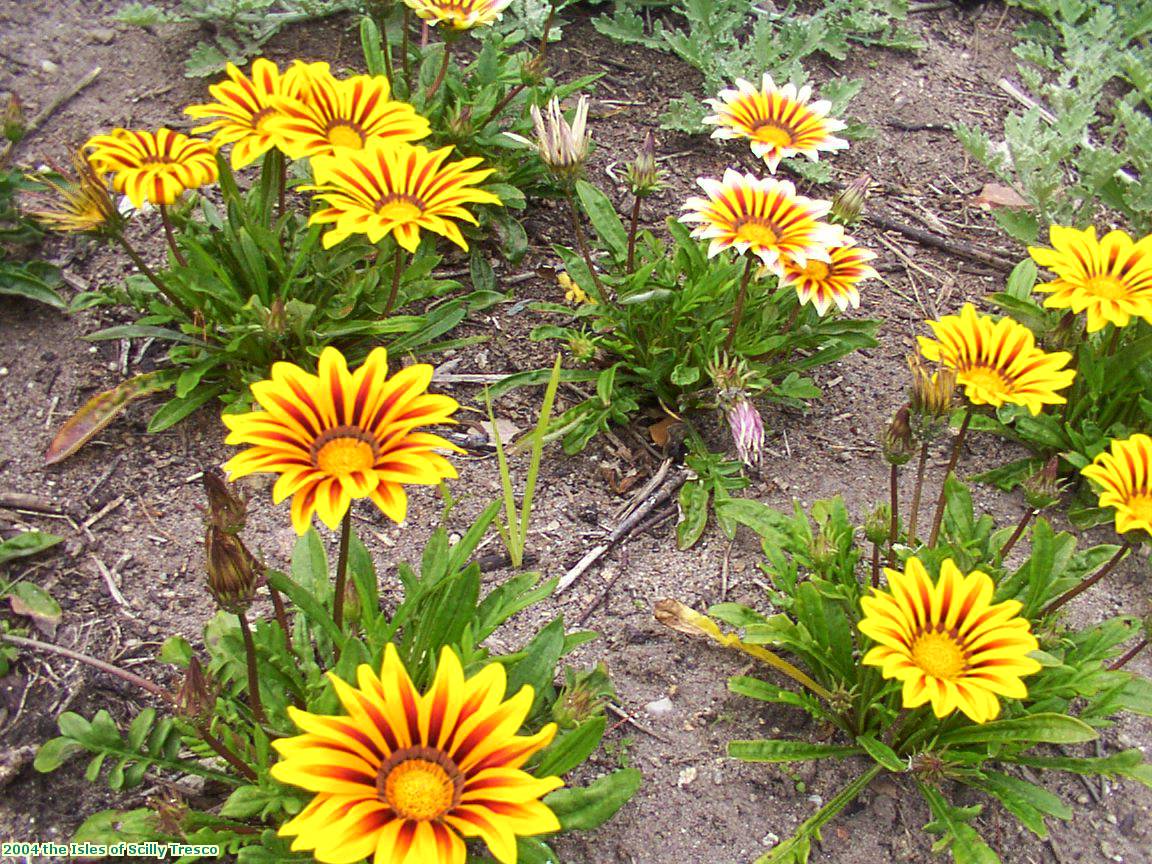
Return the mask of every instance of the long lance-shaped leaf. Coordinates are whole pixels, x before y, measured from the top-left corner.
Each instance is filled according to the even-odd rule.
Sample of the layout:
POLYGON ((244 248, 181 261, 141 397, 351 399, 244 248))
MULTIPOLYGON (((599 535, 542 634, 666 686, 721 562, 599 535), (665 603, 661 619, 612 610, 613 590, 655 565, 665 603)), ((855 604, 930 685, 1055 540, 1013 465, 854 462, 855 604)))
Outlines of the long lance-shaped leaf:
POLYGON ((115 419, 132 402, 145 396, 168 388, 171 382, 163 372, 157 371, 138 375, 92 397, 62 425, 44 454, 45 465, 52 465, 60 462, 72 455, 115 419))
POLYGON ((659 622, 676 631, 691 636, 708 638, 724 647, 740 651, 769 665, 827 701, 832 699, 832 694, 825 688, 796 666, 763 647, 746 643, 734 634, 725 634, 711 618, 690 608, 674 599, 665 599, 657 602, 654 610, 655 616, 659 622))

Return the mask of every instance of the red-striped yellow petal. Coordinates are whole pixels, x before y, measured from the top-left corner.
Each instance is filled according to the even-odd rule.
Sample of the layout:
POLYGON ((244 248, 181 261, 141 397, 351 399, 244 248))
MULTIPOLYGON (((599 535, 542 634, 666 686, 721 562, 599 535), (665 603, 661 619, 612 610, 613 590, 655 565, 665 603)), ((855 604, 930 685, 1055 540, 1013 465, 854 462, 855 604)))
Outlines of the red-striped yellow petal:
POLYGON ((1098 505, 1115 509, 1115 530, 1121 534, 1136 530, 1152 533, 1152 438, 1143 434, 1135 434, 1127 438, 1113 440, 1108 451, 1099 454, 1090 465, 1082 469, 1081 473, 1096 484, 1100 491, 1098 505))
POLYGON ((293 850, 311 850, 318 861, 346 864, 368 857, 382 864, 462 864, 466 859, 465 837, 480 837, 499 861, 511 864, 516 860, 517 837, 558 831, 558 818, 538 799, 562 785, 558 777, 535 778, 519 768, 525 759, 548 744, 555 732, 553 723, 531 736, 516 735, 533 700, 528 687, 511 700, 503 700, 505 677, 502 664, 491 664, 469 679, 452 649, 443 648, 432 685, 422 694, 414 688, 394 645, 388 644, 379 675, 365 664, 358 669, 356 688, 330 675, 347 716, 329 716, 288 709, 303 734, 273 742, 281 758, 272 768, 273 778, 317 793, 303 811, 279 830, 282 835, 295 837, 293 850))
POLYGON ((848 148, 848 142, 831 134, 847 128, 843 121, 829 116, 831 103, 823 100, 811 102, 811 86, 806 85, 798 89, 790 83, 777 87, 770 74, 764 73, 760 88, 743 79, 737 79, 735 88, 721 91, 718 98, 705 100, 715 113, 704 118, 704 123, 717 126, 712 138, 748 140, 755 155, 764 159, 773 175, 782 159, 803 155, 816 162, 821 151, 833 151, 848 148))
POLYGON ((685 212, 679 220, 686 223, 697 223, 691 236, 710 240, 709 257, 715 256, 725 249, 734 248, 740 253, 750 252, 760 258, 766 268, 778 276, 784 276, 784 258, 801 268, 811 260, 829 261, 828 247, 844 246, 843 228, 820 221, 830 210, 830 202, 806 198, 797 193, 793 184, 784 180, 764 179, 727 169, 722 181, 701 177, 697 181, 707 197, 691 197, 684 205, 685 212))
POLYGON ((1134 316, 1152 323, 1152 234, 1135 242, 1125 231, 1113 230, 1099 240, 1093 225, 1081 231, 1071 227, 1053 225, 1050 229, 1051 248, 1030 247, 1029 252, 1037 263, 1055 273, 1056 279, 1036 285, 1036 290, 1050 295, 1044 302, 1045 307, 1069 309, 1074 313, 1085 313, 1088 333, 1099 331, 1110 323, 1118 327, 1126 327, 1134 316))
POLYGON ((101 174, 112 174, 113 189, 126 195, 135 207, 139 208, 146 202, 161 205, 173 205, 183 192, 215 182, 218 174, 214 146, 209 142, 189 137, 163 127, 156 132, 118 128, 109 133, 92 137, 84 145, 93 168, 101 174))
POLYGON ((491 169, 472 170, 482 161, 474 157, 447 163, 452 147, 431 151, 421 146, 402 143, 377 142, 366 144, 362 150, 345 152, 333 157, 316 156, 312 162, 316 185, 309 188, 328 206, 312 215, 310 223, 334 226, 324 235, 324 247, 330 248, 351 234, 364 234, 375 244, 391 233, 402 247, 414 252, 419 242, 421 229, 439 234, 464 249, 469 248, 454 219, 476 224, 476 218, 463 206, 467 204, 502 204, 497 195, 477 187, 492 173, 491 169))
POLYGON ((338 527, 355 498, 371 498, 390 519, 403 521, 407 502, 402 484, 432 485, 457 476, 455 468, 435 450, 460 450, 438 436, 418 430, 431 425, 453 422, 451 416, 459 406, 454 399, 425 392, 431 380, 431 367, 417 364, 388 379, 387 351, 376 348, 360 369, 350 371, 342 354, 330 346, 320 355, 317 375, 285 362, 274 364, 270 379, 252 385, 253 395, 263 411, 224 415, 229 444, 250 446, 225 463, 233 478, 255 473, 280 474, 272 493, 275 503, 292 497, 291 514, 294 530, 304 534, 315 514, 332 529, 338 527))
POLYGON ((928 323, 936 338, 918 337, 921 352, 926 359, 940 362, 956 370, 958 383, 964 387, 967 398, 974 404, 986 404, 998 407, 1006 403, 1024 405, 1034 415, 1039 414, 1045 404, 1063 404, 1067 399, 1057 392, 1070 386, 1076 374, 1074 369, 1065 368, 1072 357, 1068 352, 1045 352, 1036 346, 1033 334, 1027 327, 1009 318, 996 321, 989 316, 978 314, 972 304, 965 304, 959 315, 950 315, 928 323))
POLYGON ((862 664, 879 667, 883 676, 902 681, 903 705, 911 709, 930 702, 937 718, 959 710, 979 724, 997 717, 1000 709, 998 697, 1023 698, 1028 692, 1021 679, 1040 670, 1040 664, 1028 655, 1039 647, 1027 620, 1017 617, 1022 605, 1016 601, 992 604, 994 586, 990 577, 979 571, 964 575, 951 558, 943 561, 939 578, 934 583, 921 562, 915 557, 908 559, 904 572, 887 569, 889 591, 876 590, 860 602, 864 613, 858 627, 862 633, 878 643, 863 656, 862 664))
POLYGON ((876 258, 876 253, 856 246, 850 238, 845 238, 844 245, 828 247, 828 261, 812 258, 802 265, 789 258, 782 259, 783 271, 779 284, 794 286, 801 304, 811 303, 822 317, 834 303, 841 312, 849 307, 858 308, 860 300, 857 285, 865 279, 878 277, 878 273, 867 263, 876 258))
POLYGON ((432 24, 443 24, 459 31, 490 24, 502 17, 504 9, 510 4, 512 0, 404 0, 407 6, 411 8, 419 18, 432 24))

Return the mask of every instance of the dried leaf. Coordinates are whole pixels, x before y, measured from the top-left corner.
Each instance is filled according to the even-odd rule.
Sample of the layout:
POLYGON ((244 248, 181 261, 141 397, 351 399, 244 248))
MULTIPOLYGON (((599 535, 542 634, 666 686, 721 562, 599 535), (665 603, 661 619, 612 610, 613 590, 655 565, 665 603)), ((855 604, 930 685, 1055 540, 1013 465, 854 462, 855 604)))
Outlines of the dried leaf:
POLYGON ((508 419, 497 417, 495 421, 495 431, 491 421, 485 420, 479 421, 478 425, 482 428, 490 442, 494 442, 495 438, 493 432, 498 433, 500 440, 505 444, 511 443, 514 439, 522 430, 508 419))
POLYGON ((10 588, 9 601, 13 613, 30 618, 38 629, 49 636, 53 636, 62 616, 61 608, 48 592, 36 585, 29 582, 18 582, 10 588))
POLYGON ((1027 208, 1031 206, 1016 190, 1010 187, 994 183, 986 183, 981 192, 973 201, 975 205, 984 209, 1002 208, 1015 209, 1027 208))
POLYGON ((150 372, 133 377, 113 388, 95 395, 64 423, 49 446, 44 457, 46 466, 56 464, 72 455, 121 413, 133 401, 154 392, 166 389, 170 385, 161 379, 161 372, 150 372))
POLYGON ((671 417, 666 417, 649 426, 648 431, 653 442, 657 447, 664 448, 668 443, 671 427, 681 421, 671 417))

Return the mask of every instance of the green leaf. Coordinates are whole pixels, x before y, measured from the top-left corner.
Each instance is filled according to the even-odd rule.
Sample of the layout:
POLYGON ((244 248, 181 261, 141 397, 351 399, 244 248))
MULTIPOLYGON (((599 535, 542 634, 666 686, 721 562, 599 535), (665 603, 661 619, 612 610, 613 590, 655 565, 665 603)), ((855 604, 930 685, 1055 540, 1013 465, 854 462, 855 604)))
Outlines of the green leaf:
POLYGON ((40 746, 33 763, 34 769, 41 773, 49 773, 58 769, 74 755, 83 750, 82 746, 70 737, 62 736, 48 740, 40 746))
POLYGON ((9 592, 9 602, 14 614, 31 618, 40 629, 51 633, 60 622, 62 615, 61 607, 48 592, 39 586, 29 582, 21 581, 12 586, 9 592))
POLYGON ((1085 723, 1067 715, 1052 713, 1039 713, 1016 718, 966 726, 939 735, 939 743, 953 745, 991 743, 1011 743, 1027 745, 1046 743, 1053 744, 1069 744, 1095 740, 1099 734, 1085 723))
POLYGON ((631 798, 641 785, 642 776, 638 770, 629 768, 620 770, 600 778, 586 787, 568 787, 552 792, 543 801, 553 812, 559 820, 563 830, 593 830, 607 821, 631 798))
POLYGON ((193 655, 192 645, 182 636, 171 636, 162 643, 158 658, 161 662, 181 667, 187 667, 193 655))
POLYGON ((927 832, 940 835, 941 839, 932 847, 934 852, 950 851, 955 864, 1001 864, 1000 859, 968 823, 973 818, 982 810, 980 806, 960 808, 951 805, 935 787, 919 782, 918 787, 928 803, 934 819, 924 827, 927 832))
POLYGON ((871 735, 862 735, 857 737, 857 742, 873 760, 889 771, 896 773, 902 773, 908 770, 909 766, 891 747, 871 735))
POLYGON ((982 778, 967 781, 969 785, 982 790, 994 797, 1026 827, 1040 838, 1045 838, 1049 835, 1044 816, 1051 816, 1064 820, 1070 819, 1074 812, 1056 795, 1043 788, 1019 778, 995 771, 984 769, 982 778))
POLYGON ((4 564, 11 560, 38 554, 50 548, 63 541, 63 537, 45 532, 34 530, 20 533, 0 543, 0 565, 4 564))
POLYGON ((601 241, 609 250, 617 264, 627 259, 628 234, 620 218, 610 200, 602 191, 583 180, 576 182, 576 192, 583 208, 601 241))
POLYGON ((215 386, 201 386, 187 397, 171 399, 153 414, 148 425, 148 432, 153 433, 160 432, 178 423, 224 391, 222 384, 215 386))
POLYGON ((131 402, 163 389, 167 389, 171 385, 162 372, 157 371, 138 375, 92 397, 62 425, 45 453, 44 460, 46 465, 57 464, 72 455, 123 412, 131 402))
POLYGON ((40 302, 62 311, 67 308, 67 304, 51 286, 26 266, 14 265, 0 261, 0 296, 16 296, 40 302))
POLYGON ((792 762, 816 760, 824 758, 841 758, 862 754, 859 746, 826 744, 774 739, 736 740, 728 743, 728 756, 750 762, 792 762))
POLYGON ((694 545, 704 533, 707 523, 710 494, 709 488, 702 478, 684 483, 679 492, 679 503, 681 514, 681 519, 676 528, 678 549, 685 550, 694 545))
POLYGON ((595 750, 602 738, 606 728, 607 718, 602 715, 590 719, 573 729, 558 736, 544 752, 533 772, 536 776, 559 776, 567 773, 585 761, 595 750))

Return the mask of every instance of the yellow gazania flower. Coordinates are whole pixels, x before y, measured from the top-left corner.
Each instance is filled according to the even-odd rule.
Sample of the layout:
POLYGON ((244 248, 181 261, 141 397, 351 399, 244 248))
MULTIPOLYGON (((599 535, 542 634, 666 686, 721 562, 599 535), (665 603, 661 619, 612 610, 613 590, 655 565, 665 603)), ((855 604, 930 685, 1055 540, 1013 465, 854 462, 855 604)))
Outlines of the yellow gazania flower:
POLYGON ((453 147, 430 151, 421 146, 402 143, 377 143, 360 152, 346 153, 339 157, 316 157, 312 164, 317 185, 307 188, 318 193, 316 198, 330 205, 311 216, 310 223, 334 225, 323 237, 324 248, 330 248, 352 234, 366 234, 370 242, 377 243, 391 232, 399 245, 410 252, 415 252, 419 244, 421 228, 441 235, 466 250, 468 246, 454 219, 477 224, 477 219, 462 205, 470 203, 502 204, 498 196, 476 186, 492 173, 492 169, 470 170, 482 162, 476 157, 445 163, 453 147))
POLYGON ((1018 615, 1022 605, 1014 599, 993 605, 994 583, 988 575, 978 570, 964 576, 951 558, 943 561, 939 580, 934 583, 917 557, 908 558, 903 572, 886 568, 889 592, 874 590, 872 596, 861 599, 864 616, 858 625, 861 632, 878 643, 862 658, 862 664, 881 667, 883 677, 903 681, 903 706, 911 709, 930 702, 936 717, 943 717, 958 709, 977 723, 985 723, 1000 714, 999 696, 1021 699, 1028 695, 1021 678, 1039 671, 1042 665, 1028 655, 1039 647, 1028 620, 1018 615))
POLYGON ((111 133, 90 138, 83 147, 91 150, 89 158, 94 169, 100 173, 112 173, 114 190, 127 195, 134 207, 139 208, 146 202, 161 205, 173 205, 183 192, 215 182, 218 175, 214 146, 209 142, 192 138, 164 127, 155 132, 116 128, 111 133))
POLYGON ((414 11, 418 17, 433 24, 440 23, 446 24, 457 30, 466 30, 477 26, 488 25, 501 18, 504 10, 512 0, 405 0, 406 5, 414 11))
POLYGON ((208 91, 218 101, 186 107, 185 113, 196 118, 218 118, 194 129, 193 133, 215 132, 213 141, 217 148, 232 143, 231 164, 234 169, 239 169, 249 164, 270 149, 281 146, 280 135, 269 128, 268 119, 279 115, 279 104, 284 98, 296 100, 303 98, 312 78, 330 76, 328 63, 307 64, 297 61, 282 74, 276 64, 264 58, 259 58, 252 62, 250 78, 229 62, 226 69, 229 80, 210 86, 208 91))
POLYGON ((749 251, 758 256, 769 270, 779 276, 784 274, 783 258, 791 259, 797 266, 805 266, 809 260, 831 261, 827 247, 844 245, 843 229, 820 221, 829 211, 831 203, 798 195, 793 184, 783 180, 763 179, 727 168, 723 181, 700 177, 697 182, 707 194, 707 198, 691 197, 683 207, 690 212, 680 216, 680 221, 701 223, 693 229, 692 236, 711 240, 708 254, 711 258, 730 246, 741 253, 749 251))
POLYGON ((1054 248, 1030 247, 1029 252, 1036 263, 1054 272, 1057 279, 1036 285, 1036 290, 1050 294, 1043 304, 1049 308, 1066 308, 1077 314, 1086 312, 1088 333, 1099 331, 1108 323, 1124 328, 1132 317, 1140 317, 1152 324, 1152 234, 1136 242, 1124 231, 1113 230, 1098 241, 1095 228, 1090 226, 1082 231, 1069 227, 1053 225, 1050 229, 1050 242, 1054 248))
POLYGON ((310 803, 278 832, 293 837, 292 851, 309 850, 320 863, 347 864, 369 857, 377 864, 464 864, 467 854, 464 838, 480 838, 500 864, 516 864, 518 837, 559 831, 559 820, 539 798, 564 784, 559 777, 535 778, 521 768, 528 758, 552 742, 557 727, 551 723, 532 736, 517 735, 533 703, 533 689, 526 685, 507 701, 504 665, 492 662, 468 680, 453 650, 443 647, 435 679, 425 695, 416 690, 391 643, 387 644, 379 678, 366 663, 357 669, 358 688, 330 673, 330 679, 348 716, 315 715, 289 706, 289 715, 304 734, 272 742, 282 758, 270 770, 275 779, 317 793, 310 803))
POLYGON ((705 123, 718 126, 711 137, 719 139, 748 139, 756 156, 764 159, 771 173, 775 174, 780 160, 801 154, 816 162, 819 151, 832 151, 848 148, 848 142, 831 134, 846 128, 846 123, 828 116, 832 104, 824 100, 809 103, 811 87, 806 85, 798 89, 790 83, 778 88, 769 74, 765 72, 760 89, 744 79, 736 79, 736 89, 721 90, 719 98, 705 100, 715 113, 703 119, 705 123))
POLYGON ((917 336, 921 352, 926 359, 939 362, 956 370, 956 382, 965 388, 965 395, 973 404, 986 404, 998 407, 1006 403, 1024 405, 1035 416, 1047 404, 1062 404, 1067 400, 1056 392, 1069 386, 1075 377, 1075 370, 1064 368, 1071 358, 1068 352, 1045 352, 1036 346, 1033 333, 1025 326, 1009 318, 996 321, 989 316, 978 314, 972 304, 965 304, 959 315, 950 315, 928 323, 938 340, 917 336))
MULTIPOLYGON (((122 222, 122 218, 104 180, 99 177, 82 150, 76 152, 71 156, 77 179, 60 182, 42 175, 28 175, 28 179, 46 186, 52 190, 56 209, 27 209, 26 214, 53 231, 73 233, 116 231, 122 222)), ((37 198, 36 203, 38 207, 43 199, 37 198)))
POLYGON ((1120 535, 1135 529, 1152 533, 1152 438, 1143 434, 1135 434, 1128 438, 1111 442, 1110 452, 1099 453, 1092 464, 1082 469, 1081 473, 1101 487, 1099 506, 1115 508, 1115 529, 1120 535))
POLYGON ((363 149, 375 141, 409 142, 425 138, 430 132, 429 122, 408 103, 390 100, 390 84, 384 76, 359 75, 339 80, 326 71, 309 75, 306 90, 301 99, 281 99, 278 105, 278 113, 266 120, 266 130, 279 137, 279 146, 293 159, 338 155, 363 149))
POLYGON ((843 245, 827 248, 829 261, 810 259, 802 267, 788 258, 783 259, 783 274, 779 284, 794 286, 801 304, 811 303, 815 308, 822 317, 833 303, 843 312, 849 305, 857 309, 860 301, 857 284, 865 279, 878 277, 876 271, 866 263, 877 257, 875 253, 857 246, 851 238, 845 238, 843 245))
POLYGON ((374 349, 356 373, 349 373, 344 357, 332 346, 321 352, 318 375, 311 375, 292 363, 274 363, 270 379, 253 384, 251 393, 264 410, 222 417, 230 431, 226 444, 253 446, 233 457, 224 467, 233 480, 254 473, 280 474, 272 492, 275 504, 292 495, 291 516, 297 534, 306 533, 314 511, 330 528, 337 528, 354 498, 368 497, 397 524, 405 518, 408 503, 403 484, 436 485, 443 479, 457 477, 454 467, 434 450, 463 451, 438 435, 414 431, 419 427, 451 422, 458 403, 449 396, 426 394, 433 368, 423 363, 405 367, 389 378, 385 348, 374 349))

